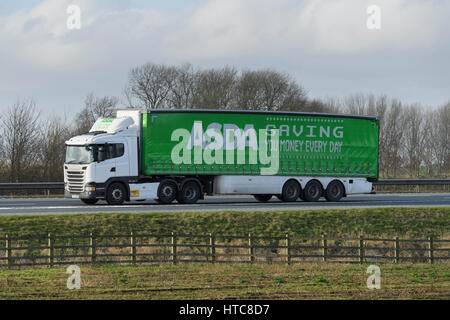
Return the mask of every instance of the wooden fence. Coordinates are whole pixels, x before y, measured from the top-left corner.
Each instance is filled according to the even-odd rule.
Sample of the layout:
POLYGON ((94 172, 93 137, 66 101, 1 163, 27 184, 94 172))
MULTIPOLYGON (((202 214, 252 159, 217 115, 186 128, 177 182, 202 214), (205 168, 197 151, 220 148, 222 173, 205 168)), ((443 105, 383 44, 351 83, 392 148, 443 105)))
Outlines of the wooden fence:
POLYGON ((59 236, 51 234, 41 237, 12 237, 5 235, 3 239, 5 246, 0 249, 0 268, 8 268, 78 264, 111 264, 182 263, 189 262, 212 263, 283 263, 288 264, 314 262, 353 263, 450 263, 450 240, 428 239, 373 238, 361 236, 355 239, 335 239, 324 236, 320 238, 306 239, 289 236, 260 237, 250 234, 245 236, 205 235, 161 234, 138 234, 131 232, 130 234, 114 235, 96 235, 92 234, 79 236, 59 236))

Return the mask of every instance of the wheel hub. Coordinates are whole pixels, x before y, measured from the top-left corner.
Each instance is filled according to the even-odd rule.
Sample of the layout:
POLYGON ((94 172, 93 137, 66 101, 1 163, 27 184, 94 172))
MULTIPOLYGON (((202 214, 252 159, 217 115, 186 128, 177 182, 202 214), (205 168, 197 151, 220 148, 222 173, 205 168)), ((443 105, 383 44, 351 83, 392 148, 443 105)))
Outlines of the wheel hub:
POLYGON ((114 189, 112 193, 113 198, 116 200, 120 200, 122 197, 122 191, 119 189, 114 189))

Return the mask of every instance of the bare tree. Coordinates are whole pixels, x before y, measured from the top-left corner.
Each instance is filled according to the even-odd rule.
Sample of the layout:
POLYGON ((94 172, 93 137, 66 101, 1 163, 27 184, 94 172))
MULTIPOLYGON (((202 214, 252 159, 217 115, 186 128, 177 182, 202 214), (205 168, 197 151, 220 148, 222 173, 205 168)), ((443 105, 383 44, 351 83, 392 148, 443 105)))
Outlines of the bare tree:
POLYGON ((167 99, 169 108, 183 109, 194 108, 194 97, 196 93, 196 86, 198 74, 194 69, 191 64, 185 64, 180 67, 176 68, 176 76, 172 84, 170 92, 167 99))
POLYGON ((70 138, 71 134, 68 125, 58 118, 49 118, 43 125, 43 133, 41 136, 39 144, 39 158, 42 168, 42 175, 44 180, 51 181, 62 181, 63 177, 63 172, 62 168, 65 157, 65 146, 64 142, 70 138))
POLYGON ((147 63, 147 64, 134 68, 129 72, 128 83, 125 89, 125 93, 129 102, 130 107, 142 107, 148 110, 168 107, 167 106, 167 98, 169 95, 177 75, 177 68, 164 65, 158 65, 151 63, 147 63))
POLYGON ((434 111, 432 115, 432 124, 429 130, 429 134, 431 137, 430 141, 431 143, 431 148, 433 155, 438 171, 438 175, 444 176, 450 172, 450 101, 447 104, 434 111))
POLYGON ((256 71, 243 71, 237 83, 236 90, 236 107, 241 109, 250 110, 269 110, 300 111, 304 111, 306 106, 306 92, 301 86, 291 79, 289 75, 270 70, 260 70, 256 71))
POLYGON ((98 118, 110 118, 115 116, 115 112, 117 108, 118 102, 118 98, 105 96, 105 97, 96 98, 93 93, 89 93, 85 100, 85 105, 83 109, 77 114, 75 118, 76 127, 74 133, 77 134, 88 132, 94 123, 98 118))
POLYGON ((423 119, 424 117, 422 109, 417 105, 412 106, 408 107, 404 110, 405 119, 403 128, 405 137, 403 147, 404 145, 404 149, 406 165, 409 170, 411 176, 415 177, 419 176, 420 172, 419 170, 422 161, 422 157, 424 137, 423 131, 424 123, 423 119))
POLYGON ((194 101, 193 105, 197 108, 204 109, 231 109, 237 80, 237 72, 234 68, 227 67, 220 69, 211 69, 198 72, 196 79, 194 101))
POLYGON ((4 138, 4 154, 8 168, 8 173, 9 181, 14 182, 20 182, 25 175, 25 170, 34 164, 37 158, 39 148, 37 144, 40 136, 39 126, 40 122, 40 115, 34 102, 30 100, 19 100, 7 110, 2 120, 2 134, 4 138))

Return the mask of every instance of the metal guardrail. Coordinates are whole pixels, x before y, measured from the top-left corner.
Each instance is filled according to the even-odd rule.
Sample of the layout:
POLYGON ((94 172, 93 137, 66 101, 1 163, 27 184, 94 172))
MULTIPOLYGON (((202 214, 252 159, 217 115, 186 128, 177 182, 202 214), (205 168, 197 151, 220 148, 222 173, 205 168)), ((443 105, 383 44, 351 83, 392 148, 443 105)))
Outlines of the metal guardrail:
POLYGON ((374 183, 374 185, 450 185, 450 179, 381 179, 374 183))
POLYGON ((64 182, 31 182, 29 183, 0 183, 0 190, 53 190, 63 190, 64 188, 64 182))
MULTIPOLYGON (((64 190, 64 182, 29 182, 27 183, 0 183, 0 190, 64 190)), ((450 179, 381 179, 373 184, 377 186, 392 185, 450 185, 450 179)))

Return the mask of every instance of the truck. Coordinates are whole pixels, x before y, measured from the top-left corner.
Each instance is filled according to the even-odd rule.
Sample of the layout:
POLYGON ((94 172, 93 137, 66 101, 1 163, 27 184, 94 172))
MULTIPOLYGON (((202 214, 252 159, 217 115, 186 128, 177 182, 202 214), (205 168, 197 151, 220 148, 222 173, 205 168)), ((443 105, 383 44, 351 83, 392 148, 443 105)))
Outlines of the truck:
POLYGON ((92 205, 103 199, 110 205, 119 205, 129 201, 155 200, 165 205, 176 201, 182 204, 192 204, 211 195, 252 195, 257 201, 266 202, 275 197, 284 202, 302 201, 315 202, 323 197, 329 201, 337 201, 351 194, 372 193, 372 183, 378 179, 378 158, 379 118, 370 116, 314 113, 247 111, 193 110, 150 110, 125 109, 116 111, 116 118, 101 118, 96 121, 89 132, 73 137, 66 142, 66 156, 64 166, 65 197, 79 199, 85 203, 92 205))

